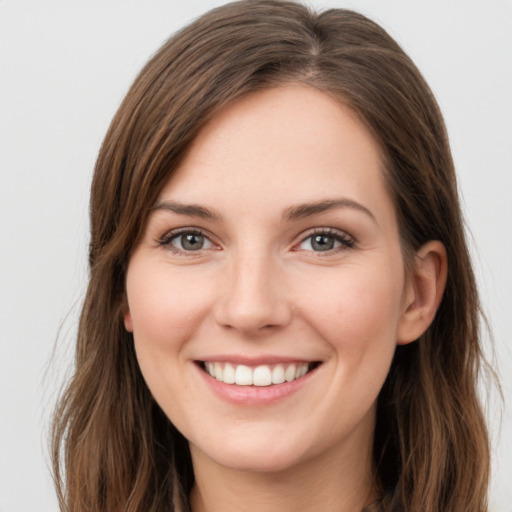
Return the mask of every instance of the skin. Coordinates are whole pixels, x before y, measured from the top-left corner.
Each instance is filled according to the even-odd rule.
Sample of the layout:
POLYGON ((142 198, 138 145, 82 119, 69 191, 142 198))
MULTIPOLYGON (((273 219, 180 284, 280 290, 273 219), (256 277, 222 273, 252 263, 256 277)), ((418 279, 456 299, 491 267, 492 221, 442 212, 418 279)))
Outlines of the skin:
POLYGON ((444 249, 438 242, 430 242, 417 255, 413 275, 406 275, 394 206, 385 184, 379 147, 367 129, 348 108, 326 94, 304 86, 292 85, 259 92, 234 101, 212 120, 195 140, 184 162, 162 190, 143 237, 130 258, 126 282, 127 306, 124 325, 133 332, 139 365, 150 390, 166 414, 189 441, 196 479, 191 498, 193 512, 236 510, 294 511, 309 510, 357 511, 378 496, 370 468, 377 396, 387 375, 396 345, 413 341, 428 327, 440 300, 446 272, 444 249), (263 361, 274 357, 321 362, 296 392, 268 404, 234 403, 215 393, 197 362, 222 357, 263 361), (205 238, 191 250, 184 250, 181 229, 201 230, 205 238), (312 229, 335 246, 322 252, 312 243, 312 229), (176 210, 176 203, 200 206, 203 210, 176 210), (297 209, 297 205, 323 204, 323 208, 297 209), (326 201, 341 201, 327 209, 326 201))

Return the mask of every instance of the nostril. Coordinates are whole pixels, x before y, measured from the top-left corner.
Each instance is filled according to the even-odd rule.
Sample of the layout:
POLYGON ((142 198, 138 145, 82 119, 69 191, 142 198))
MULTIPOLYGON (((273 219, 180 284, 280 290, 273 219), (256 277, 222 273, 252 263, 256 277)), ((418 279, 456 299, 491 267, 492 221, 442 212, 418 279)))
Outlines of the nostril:
POLYGON ((291 317, 291 309, 286 303, 278 304, 269 302, 252 300, 239 301, 231 300, 223 304, 219 304, 216 315, 217 322, 225 328, 233 329, 247 334, 262 333, 267 332, 281 328, 289 324, 291 317))
POLYGON ((267 332, 285 325, 289 323, 292 309, 286 298, 285 288, 278 285, 279 276, 267 254, 256 257, 253 250, 250 254, 238 254, 232 270, 226 278, 215 306, 215 312, 217 324, 248 334, 267 332))

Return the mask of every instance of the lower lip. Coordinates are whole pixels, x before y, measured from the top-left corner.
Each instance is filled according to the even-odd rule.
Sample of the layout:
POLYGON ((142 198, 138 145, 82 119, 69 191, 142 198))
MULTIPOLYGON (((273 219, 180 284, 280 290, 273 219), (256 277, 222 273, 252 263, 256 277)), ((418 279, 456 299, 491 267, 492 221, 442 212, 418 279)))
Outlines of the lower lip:
POLYGON ((318 368, 316 368, 297 380, 266 386, 243 386, 232 384, 227 384, 217 380, 204 371, 203 369, 196 365, 198 371, 211 390, 218 396, 225 400, 238 405, 254 406, 274 404, 292 395, 301 389, 311 378, 318 368))

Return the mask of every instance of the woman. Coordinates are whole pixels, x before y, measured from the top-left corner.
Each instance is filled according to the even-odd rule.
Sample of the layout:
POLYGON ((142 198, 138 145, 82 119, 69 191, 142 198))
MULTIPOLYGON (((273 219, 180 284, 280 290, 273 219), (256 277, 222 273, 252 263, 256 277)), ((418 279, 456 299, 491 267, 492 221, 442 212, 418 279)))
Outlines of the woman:
POLYGON ((211 11, 170 39, 142 70, 116 114, 98 157, 91 193, 90 281, 80 321, 75 374, 57 412, 54 427, 54 466, 62 510, 193 510, 378 510, 485 511, 489 463, 487 435, 475 388, 482 357, 478 336, 478 297, 464 237, 452 160, 440 111, 415 65, 380 27, 353 11, 332 10, 317 14, 294 2, 240 1, 211 11))

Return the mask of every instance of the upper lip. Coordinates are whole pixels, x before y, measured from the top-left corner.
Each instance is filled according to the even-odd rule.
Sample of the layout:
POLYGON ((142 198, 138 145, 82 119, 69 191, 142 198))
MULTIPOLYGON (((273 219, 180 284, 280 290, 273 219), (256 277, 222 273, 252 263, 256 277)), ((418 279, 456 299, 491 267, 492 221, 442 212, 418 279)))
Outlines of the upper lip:
POLYGON ((249 357, 241 355, 232 355, 220 354, 218 355, 214 355, 198 358, 197 361, 204 362, 210 362, 229 363, 237 365, 256 366, 265 365, 284 364, 299 363, 297 364, 305 363, 322 362, 317 359, 311 358, 304 358, 293 356, 288 356, 268 355, 253 357, 249 357))

